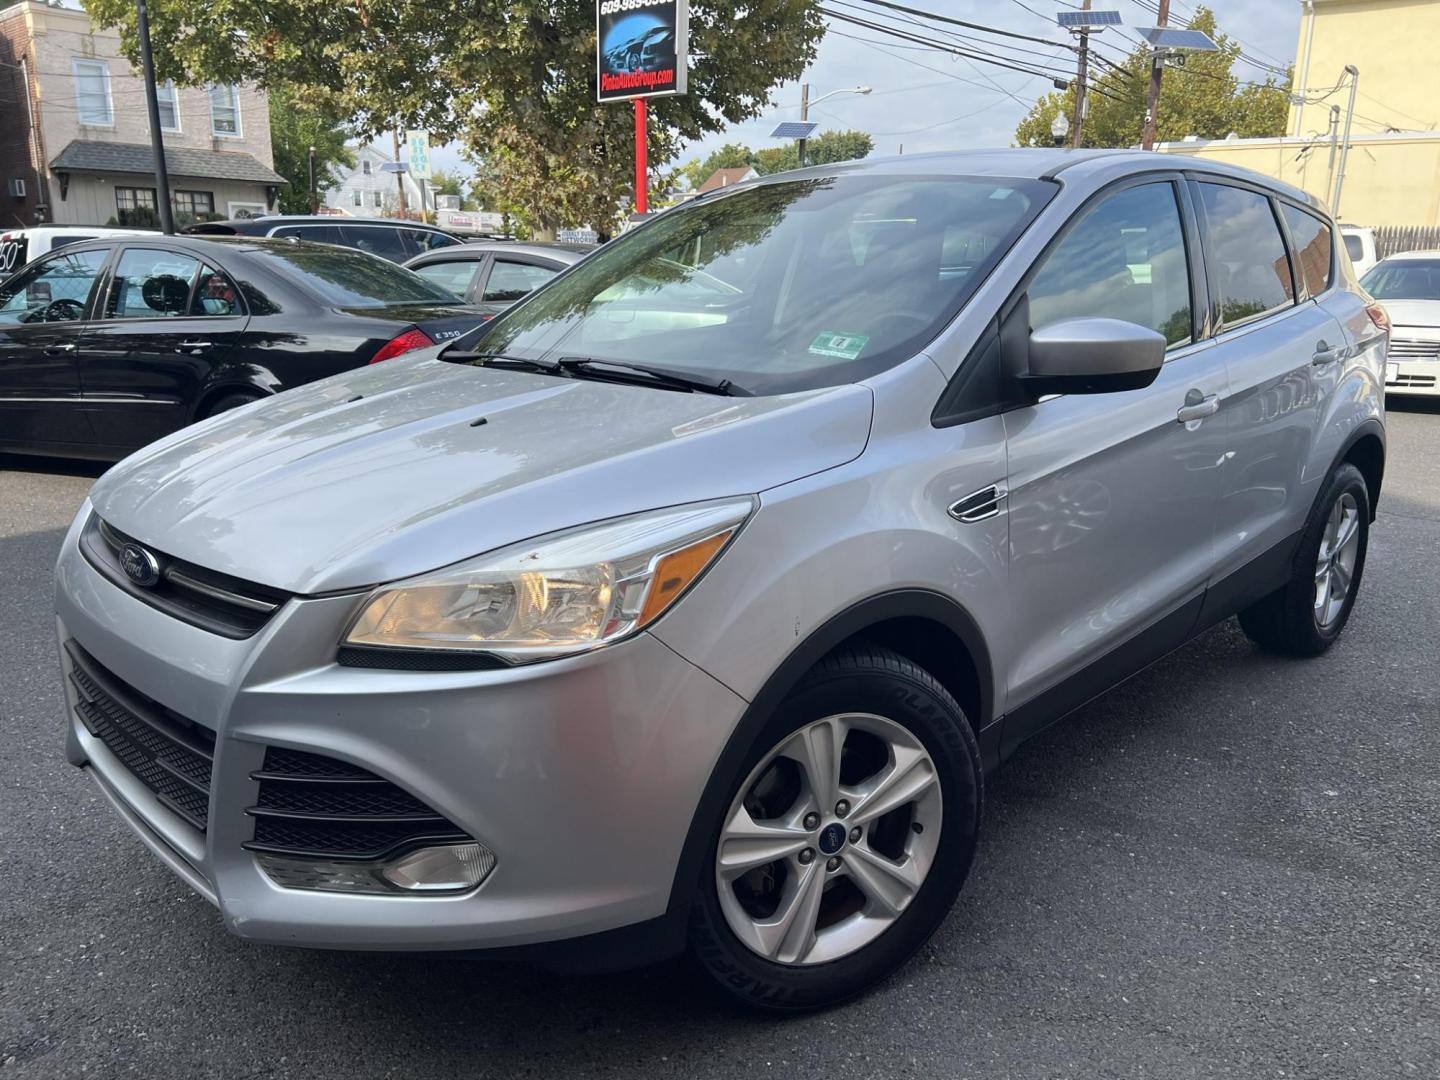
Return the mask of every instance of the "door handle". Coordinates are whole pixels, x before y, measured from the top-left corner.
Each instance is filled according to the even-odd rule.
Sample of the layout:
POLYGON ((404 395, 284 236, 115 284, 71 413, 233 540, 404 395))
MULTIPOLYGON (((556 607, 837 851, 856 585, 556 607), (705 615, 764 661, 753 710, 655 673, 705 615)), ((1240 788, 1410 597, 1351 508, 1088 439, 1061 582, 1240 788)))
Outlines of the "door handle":
POLYGON ((179 352, 190 351, 197 351, 212 347, 212 342, 206 341, 182 340, 176 347, 175 351, 179 352))
POLYGON ((64 344, 51 346, 44 349, 45 354, 50 355, 73 352, 77 347, 75 343, 66 343, 64 344))
POLYGON ((991 485, 970 494, 949 506, 948 512, 951 517, 960 522, 969 523, 979 522, 998 515, 1001 510, 1001 505, 1008 496, 1007 490, 1001 485, 991 485))
POLYGON ((1218 395, 1212 394, 1207 396, 1197 389, 1191 389, 1187 393, 1184 405, 1176 413, 1177 422, 1182 424, 1204 419, 1218 412, 1220 406, 1218 395))
POLYGON ((1341 348, 1331 348, 1326 341, 1322 339, 1316 343, 1316 350, 1312 358, 1312 366, 1323 366, 1341 359, 1345 354, 1345 350, 1341 348))

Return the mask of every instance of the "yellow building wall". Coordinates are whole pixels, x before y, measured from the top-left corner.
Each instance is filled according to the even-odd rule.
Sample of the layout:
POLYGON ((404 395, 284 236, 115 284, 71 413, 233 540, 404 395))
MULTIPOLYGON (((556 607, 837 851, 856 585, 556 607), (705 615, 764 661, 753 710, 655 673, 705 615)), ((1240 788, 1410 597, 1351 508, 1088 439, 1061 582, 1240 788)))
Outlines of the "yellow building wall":
MULTIPOLYGON (((1354 65, 1359 71, 1354 132, 1382 132, 1388 129, 1440 131, 1440 0, 1315 0, 1298 6, 1300 13, 1294 80, 1313 100, 1340 81, 1345 65, 1354 65)), ((1288 133, 1306 139, 1329 132, 1331 105, 1340 105, 1342 126, 1349 93, 1348 85, 1320 102, 1291 107, 1288 133)))
MULTIPOLYGON (((1395 135, 1355 138, 1350 148, 1342 191, 1339 219, 1345 223, 1376 226, 1384 225, 1429 226, 1440 225, 1440 135, 1395 135)), ((1309 139, 1287 138, 1157 144, 1158 150, 1247 168, 1299 187, 1329 204, 1334 179, 1329 168, 1329 143, 1315 144, 1309 139)))

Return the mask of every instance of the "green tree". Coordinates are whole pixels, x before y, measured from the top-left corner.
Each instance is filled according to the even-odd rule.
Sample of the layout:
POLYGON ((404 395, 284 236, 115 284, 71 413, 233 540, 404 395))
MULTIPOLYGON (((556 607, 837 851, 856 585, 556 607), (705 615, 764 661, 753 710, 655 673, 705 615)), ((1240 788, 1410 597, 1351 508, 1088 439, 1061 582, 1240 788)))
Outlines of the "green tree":
MULTIPOLYGON (((1268 78, 1264 83, 1244 83, 1232 69, 1240 56, 1241 45, 1217 30, 1213 10, 1197 5, 1191 27, 1208 33, 1220 47, 1218 52, 1188 54, 1184 68, 1166 68, 1157 118, 1157 141, 1175 141, 1192 134, 1204 139, 1223 138, 1233 131, 1243 138, 1283 135, 1288 111, 1289 79, 1268 78)), ((1125 147, 1138 145, 1142 137, 1150 63, 1147 46, 1138 46, 1114 70, 1092 65, 1097 92, 1087 95, 1088 105, 1082 140, 1086 147, 1125 147)), ((1016 129, 1016 144, 1023 146, 1049 146, 1054 143, 1050 128, 1057 115, 1073 117, 1074 88, 1042 96, 1016 129)))
POLYGON ((347 145, 339 111, 327 103, 327 98, 305 93, 290 85, 273 86, 269 92, 270 126, 275 169, 289 181, 289 186, 281 189, 279 203, 281 211, 287 213, 309 213, 311 209, 309 189, 309 147, 316 148, 316 185, 320 193, 343 178, 342 170, 355 167, 355 155, 347 145))
MULTIPOLYGON (((818 165, 865 158, 874 150, 874 140, 868 133, 856 130, 822 132, 807 141, 806 165, 818 165)), ((781 146, 759 150, 754 156, 753 164, 757 172, 763 175, 799 168, 798 144, 793 142, 781 146)))
MULTIPOLYGON (((596 25, 594 0, 469 0, 465 4, 430 0, 214 0, 198 6, 191 0, 149 0, 148 9, 159 77, 187 84, 252 80, 267 88, 287 84, 336 96, 353 107, 356 135, 371 136, 401 128, 427 128, 437 144, 459 139, 475 156, 484 156, 509 197, 524 208, 542 236, 562 225, 587 223, 606 233, 618 219, 620 207, 633 196, 633 123, 629 104, 598 105, 595 100, 596 25)), ((697 0, 690 13, 689 93, 650 101, 649 159, 670 161, 681 145, 761 114, 777 84, 799 77, 813 59, 825 26, 817 0, 750 0, 742 10, 711 0, 697 0)), ((133 0, 86 0, 86 8, 99 26, 118 27, 131 62, 138 58, 133 0)))

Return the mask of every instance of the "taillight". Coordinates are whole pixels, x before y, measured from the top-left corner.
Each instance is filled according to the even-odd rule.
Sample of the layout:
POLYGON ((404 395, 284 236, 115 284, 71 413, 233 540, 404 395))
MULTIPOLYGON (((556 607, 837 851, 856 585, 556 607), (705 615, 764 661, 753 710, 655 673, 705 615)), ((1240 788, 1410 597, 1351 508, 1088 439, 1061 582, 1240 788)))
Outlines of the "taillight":
POLYGON ((431 338, 418 328, 412 328, 394 338, 381 347, 368 363, 374 364, 387 360, 416 349, 426 347, 434 344, 431 338))
POLYGON ((1381 304, 1373 302, 1366 306, 1367 313, 1372 322, 1378 329, 1388 332, 1391 328, 1391 323, 1387 313, 1381 304))

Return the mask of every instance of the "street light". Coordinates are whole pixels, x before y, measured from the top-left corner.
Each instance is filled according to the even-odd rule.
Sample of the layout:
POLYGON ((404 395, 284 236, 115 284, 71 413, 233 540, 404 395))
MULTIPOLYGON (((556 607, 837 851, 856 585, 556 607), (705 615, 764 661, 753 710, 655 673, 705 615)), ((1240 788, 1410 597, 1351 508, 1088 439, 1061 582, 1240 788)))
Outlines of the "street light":
POLYGON ((1070 124, 1064 113, 1057 113, 1056 119, 1052 122, 1050 130, 1056 148, 1062 146, 1070 129, 1070 124))
MULTIPOLYGON (((814 105, 833 96, 848 94, 867 95, 872 92, 872 88, 868 86, 859 86, 852 88, 842 88, 827 93, 816 99, 814 105)), ((802 83, 801 90, 801 98, 800 121, 808 121, 808 110, 812 103, 809 98, 809 83, 802 83)), ((806 139, 801 137, 797 142, 797 155, 799 167, 804 167, 805 163, 806 139)))

